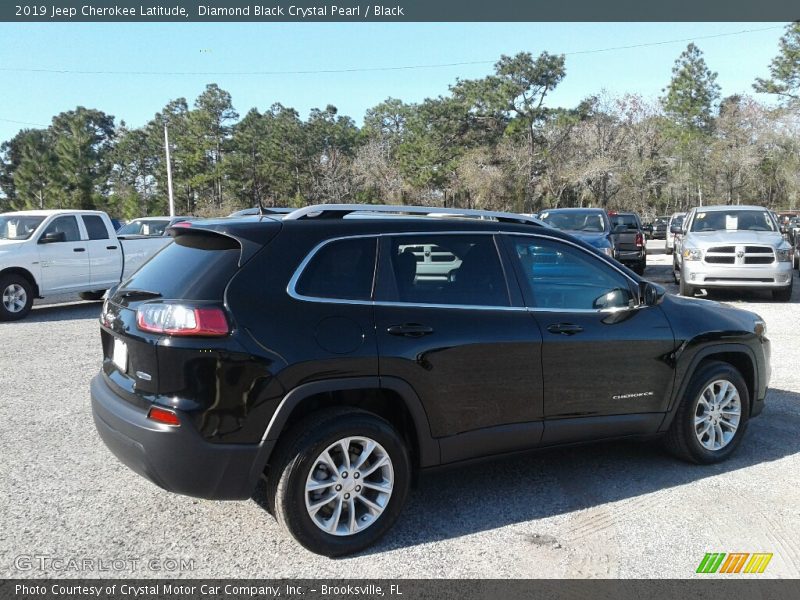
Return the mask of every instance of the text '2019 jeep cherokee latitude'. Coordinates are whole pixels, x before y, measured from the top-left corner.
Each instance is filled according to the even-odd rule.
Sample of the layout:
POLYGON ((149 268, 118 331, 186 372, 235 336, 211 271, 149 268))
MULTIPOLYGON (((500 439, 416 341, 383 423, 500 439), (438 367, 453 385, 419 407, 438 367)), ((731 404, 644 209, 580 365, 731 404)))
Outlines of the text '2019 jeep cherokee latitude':
POLYGON ((165 489, 202 498, 248 499, 261 476, 266 478, 268 500, 277 519, 304 547, 331 557, 357 551, 373 543, 390 528, 402 510, 414 470, 541 447, 612 438, 662 435, 673 452, 693 462, 710 463, 727 458, 740 443, 749 419, 762 411, 769 375, 769 347, 764 324, 755 314, 706 301, 670 296, 580 240, 521 215, 460 211, 399 207, 332 205, 301 209, 283 217, 202 222, 172 232, 176 240, 109 296, 102 314, 103 368, 90 385, 94 418, 101 437, 122 462, 165 489))

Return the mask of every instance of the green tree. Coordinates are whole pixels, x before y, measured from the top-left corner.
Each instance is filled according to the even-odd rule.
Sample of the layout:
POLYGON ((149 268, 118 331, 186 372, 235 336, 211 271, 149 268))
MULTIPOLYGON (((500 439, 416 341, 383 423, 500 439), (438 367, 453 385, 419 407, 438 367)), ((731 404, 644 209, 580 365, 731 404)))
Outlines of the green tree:
POLYGON ((662 99, 665 113, 676 125, 681 134, 690 134, 710 131, 713 124, 713 116, 715 105, 719 97, 720 87, 716 82, 717 74, 709 69, 703 57, 702 51, 691 42, 675 62, 672 71, 672 79, 665 90, 666 94, 662 99))
POLYGON ((770 73, 770 79, 758 78, 753 86, 756 91, 766 93, 779 95, 785 99, 792 101, 800 100, 800 22, 795 22, 786 26, 786 30, 779 42, 779 53, 772 61, 769 67, 770 73))
POLYGON ((52 140, 49 130, 28 129, 20 131, 14 138, 0 146, 0 188, 6 198, 0 202, 0 209, 14 209, 18 210, 52 208, 61 207, 64 199, 59 193, 56 177, 56 159, 52 147, 52 140))
POLYGON ((64 112, 54 117, 50 130, 51 140, 57 162, 57 179, 65 196, 65 206, 84 209, 104 208, 108 187, 111 165, 109 154, 115 134, 114 118, 98 110, 79 107, 72 111, 64 112))

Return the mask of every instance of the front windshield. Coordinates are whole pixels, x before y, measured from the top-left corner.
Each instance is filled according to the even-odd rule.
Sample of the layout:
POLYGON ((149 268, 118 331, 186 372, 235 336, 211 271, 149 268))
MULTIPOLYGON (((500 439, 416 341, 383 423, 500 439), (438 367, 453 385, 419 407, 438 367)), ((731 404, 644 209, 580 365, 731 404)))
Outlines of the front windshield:
POLYGON ((28 240, 37 228, 43 221, 45 217, 41 216, 5 215, 0 215, 0 240, 28 240))
POLYGON ((691 232, 730 231, 777 231, 775 223, 766 210, 740 210, 733 208, 729 210, 710 211, 706 212, 698 211, 693 220, 691 227, 691 232))
POLYGON ((137 219, 127 224, 117 231, 117 235, 135 235, 158 236, 163 235, 169 221, 164 220, 142 219, 137 219))
POLYGON ((561 230, 573 231, 602 232, 606 231, 606 224, 601 213, 591 211, 571 210, 562 212, 551 212, 545 211, 540 214, 540 219, 551 226, 561 230))

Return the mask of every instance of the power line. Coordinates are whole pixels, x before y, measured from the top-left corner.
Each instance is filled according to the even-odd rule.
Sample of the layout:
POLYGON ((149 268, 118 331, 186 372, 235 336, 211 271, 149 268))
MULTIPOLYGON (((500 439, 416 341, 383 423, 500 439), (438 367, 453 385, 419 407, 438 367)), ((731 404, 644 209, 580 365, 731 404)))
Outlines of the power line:
POLYGON ((12 120, 13 119, 0 118, 0 121, 6 122, 23 125, 29 125, 39 127, 47 127, 49 126, 43 124, 24 121, 12 120))
MULTIPOLYGON (((101 70, 81 70, 46 68, 34 68, 0 67, 0 72, 90 75, 158 76, 259 76, 337 74, 363 72, 396 71, 490 64, 494 64, 497 60, 482 60, 444 63, 372 67, 361 67, 330 69, 304 70, 250 71, 198 71, 194 72, 170 71, 123 71, 101 70)), ((657 46, 734 36, 779 29, 785 26, 772 26, 762 28, 741 30, 739 31, 676 39, 613 47, 565 52, 566 56, 582 55, 657 46)))

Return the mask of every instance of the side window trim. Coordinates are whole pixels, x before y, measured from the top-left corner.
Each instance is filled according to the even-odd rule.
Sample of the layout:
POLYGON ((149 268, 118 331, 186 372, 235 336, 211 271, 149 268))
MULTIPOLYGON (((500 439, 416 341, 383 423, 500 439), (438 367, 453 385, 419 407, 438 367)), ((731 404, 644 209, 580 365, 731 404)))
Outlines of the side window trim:
POLYGON ((533 299, 519 260, 515 260, 514 239, 520 237, 536 239, 544 239, 556 243, 566 244, 584 253, 602 265, 612 269, 624 277, 634 298, 638 297, 638 286, 636 281, 623 271, 612 264, 608 263, 601 258, 585 248, 568 240, 539 233, 503 232, 505 249, 512 264, 523 298, 525 309, 531 312, 562 312, 585 313, 608 313, 631 309, 625 308, 598 308, 594 309, 558 308, 547 308, 534 306, 533 299))
POLYGON ((510 274, 506 265, 506 257, 502 243, 498 238, 502 233, 498 231, 429 231, 377 233, 343 236, 326 239, 316 245, 304 258, 291 277, 286 289, 288 295, 294 299, 309 302, 337 304, 401 307, 415 307, 473 310, 512 311, 528 311, 527 307, 514 303, 516 295, 511 287, 510 274), (387 274, 391 272, 391 263, 387 247, 393 237, 418 236, 427 236, 431 235, 493 235, 493 242, 504 275, 510 306, 467 305, 461 304, 431 304, 413 303, 387 299, 387 293, 389 298, 397 298, 397 291, 392 295, 393 284, 389 286, 387 274), (320 250, 329 244, 337 241, 361 238, 376 238, 378 242, 373 283, 373 300, 355 300, 335 298, 324 298, 308 296, 299 293, 296 289, 297 284, 306 268, 320 250))
POLYGON ((380 259, 380 252, 379 235, 373 234, 343 236, 324 240, 312 248, 301 262, 293 274, 287 286, 287 294, 294 299, 309 302, 341 304, 372 305, 374 301, 376 285, 377 265, 380 259), (307 267, 321 250, 330 244, 341 241, 355 239, 374 239, 376 246, 375 251, 376 255, 373 264, 373 274, 372 285, 370 294, 372 299, 368 300, 361 300, 331 297, 309 296, 298 292, 296 288, 307 267))

